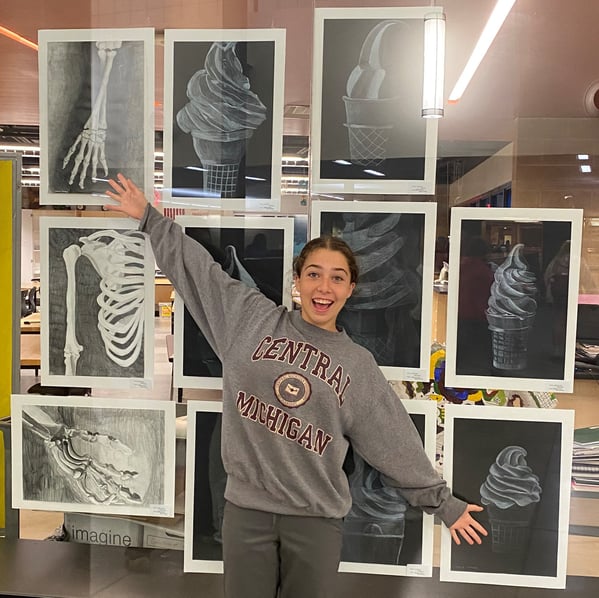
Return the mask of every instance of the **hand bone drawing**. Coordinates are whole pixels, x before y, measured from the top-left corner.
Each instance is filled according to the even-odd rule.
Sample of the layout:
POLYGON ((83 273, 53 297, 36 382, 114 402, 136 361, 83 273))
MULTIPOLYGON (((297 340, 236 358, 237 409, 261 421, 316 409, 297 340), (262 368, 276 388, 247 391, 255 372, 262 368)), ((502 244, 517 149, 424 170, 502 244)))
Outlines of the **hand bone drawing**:
POLYGON ((102 444, 109 452, 120 453, 127 457, 133 454, 132 450, 117 438, 107 434, 98 433, 91 430, 69 427, 63 422, 57 412, 53 416, 42 407, 31 405, 23 409, 23 427, 43 441, 49 457, 63 474, 71 491, 82 501, 98 504, 141 504, 142 500, 139 494, 126 485, 131 483, 138 475, 137 471, 117 468, 113 464, 102 462, 90 452, 92 444, 102 444))
POLYGON ((76 177, 79 176, 78 186, 83 190, 90 163, 92 168, 91 177, 93 181, 97 175, 98 164, 103 168, 105 177, 109 175, 105 152, 105 143, 107 131, 106 106, 108 82, 116 53, 122 45, 122 41, 97 41, 96 46, 102 69, 102 77, 99 90, 93 104, 91 113, 84 125, 83 129, 69 149, 63 161, 63 169, 65 169, 74 155, 73 166, 70 174, 69 185, 72 185, 76 177))
POLYGON ((79 239, 82 245, 74 244, 66 248, 63 253, 67 275, 66 308, 66 332, 64 352, 65 375, 72 376, 76 374, 77 363, 83 347, 77 339, 75 314, 76 304, 76 293, 75 268, 77 260, 82 256, 87 257, 101 278, 100 285, 100 293, 96 300, 100 308, 97 326, 102 338, 107 356, 114 363, 124 368, 132 365, 139 357, 143 344, 144 320, 144 251, 145 241, 143 235, 135 231, 118 232, 113 230, 101 230, 79 239))

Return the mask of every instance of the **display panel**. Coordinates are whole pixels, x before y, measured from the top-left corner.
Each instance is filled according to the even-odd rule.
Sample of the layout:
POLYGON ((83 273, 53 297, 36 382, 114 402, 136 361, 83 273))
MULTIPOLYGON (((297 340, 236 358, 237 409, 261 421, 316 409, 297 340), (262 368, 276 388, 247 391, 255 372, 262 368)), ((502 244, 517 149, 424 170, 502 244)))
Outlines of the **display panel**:
MULTIPOLYGON (((344 521, 344 534, 339 572, 428 577, 432 576, 434 516, 424 513, 421 509, 410 506, 397 490, 387 483, 384 477, 354 452, 352 458, 353 471, 349 472, 349 482, 352 495, 352 506, 344 521)), ((432 401, 407 400, 402 401, 421 437, 425 451, 432 463, 435 457, 436 406, 432 401)))
POLYGON ((485 510, 475 516, 489 533, 481 545, 453 544, 448 528, 442 531, 441 580, 503 585, 555 588, 564 588, 566 581, 571 467, 574 411, 521 408, 516 410, 507 408, 447 405, 445 415, 445 443, 444 476, 453 493, 470 503, 481 504, 485 510))
MULTIPOLYGON (((339 571, 391 575, 432 576, 432 570, 434 517, 408 505, 398 492, 385 482, 381 474, 354 454, 350 464, 353 471, 348 475, 353 501, 352 509, 345 519, 343 546, 339 571)), ((222 573, 222 525, 225 501, 224 496, 227 476, 221 460, 221 431, 222 403, 218 401, 189 401, 187 418, 186 513, 184 571, 222 573)), ((430 401, 403 401, 422 439, 425 450, 430 459, 434 459, 436 406, 430 401)))
MULTIPOLYGON (((291 308, 291 290, 293 243, 293 219, 282 217, 243 217, 189 216, 176 219, 188 235, 204 245, 226 272, 250 286, 256 287, 277 304, 291 308)), ((181 298, 177 295, 175 301, 175 330, 174 385, 181 388, 199 388, 222 389, 222 363, 185 307, 181 298)))
POLYGON ((311 207, 311 239, 325 233, 344 239, 356 254, 360 273, 356 288, 340 313, 337 321, 354 341, 370 350, 387 379, 428 381, 431 334, 432 290, 436 204, 416 202, 351 202, 313 201, 311 207))
POLYGON ((40 203, 66 205, 104 204, 112 201, 105 196, 108 179, 122 173, 151 197, 153 192, 154 146, 154 30, 150 28, 128 29, 43 30, 39 32, 40 162, 40 203))
POLYGON ((165 204, 247 210, 278 210, 280 204, 285 46, 285 29, 252 30, 225 30, 165 30, 164 146, 165 204))
POLYGON ((88 397, 59 397, 27 395, 12 395, 12 429, 13 507, 17 508, 72 512, 173 517, 174 511, 175 439, 175 403, 153 400, 115 399, 96 399, 88 397))
POLYGON ((137 230, 138 222, 123 218, 103 218, 41 217, 40 221, 41 273, 41 378, 44 385, 116 388, 151 388, 154 368, 154 260, 149 241, 137 230))
POLYGON ((424 55, 424 16, 430 13, 443 12, 440 7, 391 8, 315 9, 312 93, 311 162, 312 192, 320 193, 434 194, 437 147, 437 119, 422 119, 424 55))
POLYGON ((575 345, 582 225, 582 210, 497 208, 452 208, 448 298, 446 383, 451 387, 504 388, 562 392, 573 392, 575 345))

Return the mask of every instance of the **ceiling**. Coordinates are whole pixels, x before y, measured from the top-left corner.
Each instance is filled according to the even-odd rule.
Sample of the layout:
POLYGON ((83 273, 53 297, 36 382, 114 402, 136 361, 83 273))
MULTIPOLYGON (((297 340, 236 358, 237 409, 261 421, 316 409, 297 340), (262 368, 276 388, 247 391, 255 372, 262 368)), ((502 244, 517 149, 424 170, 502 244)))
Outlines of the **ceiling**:
MULTIPOLYGON (((599 33, 599 0, 516 0, 515 6, 463 97, 457 104, 446 105, 445 116, 439 124, 439 157, 446 159, 460 158, 476 164, 513 139, 518 118, 537 117, 557 118, 588 117, 584 101, 586 89, 599 79, 599 56, 595 42, 599 33)), ((0 0, 0 24, 33 41, 37 40, 37 30, 100 27, 154 27, 159 33, 168 28, 237 28, 282 27, 287 29, 285 100, 286 108, 285 135, 293 152, 306 152, 302 139, 308 135, 309 115, 313 7, 348 7, 365 5, 367 1, 250 0, 30 0, 23 2, 0 0)), ((0 35, 0 129, 0 142, 35 138, 38 121, 38 80, 36 51, 0 35)), ((496 0, 446 0, 436 3, 444 7, 446 15, 446 98, 457 79, 494 5, 496 0)), ((162 49, 159 41, 156 50, 156 129, 162 128, 162 49)), ((389 2, 375 1, 367 3, 376 6, 400 6, 429 5, 435 2, 413 0, 389 2)))

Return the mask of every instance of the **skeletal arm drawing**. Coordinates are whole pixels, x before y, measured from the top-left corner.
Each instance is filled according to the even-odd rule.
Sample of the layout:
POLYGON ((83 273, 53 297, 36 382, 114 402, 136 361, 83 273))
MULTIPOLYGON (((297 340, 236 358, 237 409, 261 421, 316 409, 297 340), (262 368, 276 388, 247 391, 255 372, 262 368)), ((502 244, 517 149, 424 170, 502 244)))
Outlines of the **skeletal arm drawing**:
POLYGON ((100 285, 100 293, 96 300, 100 308, 97 326, 102 338, 106 353, 110 360, 121 367, 128 367, 134 363, 139 356, 143 345, 144 319, 144 253, 145 241, 143 235, 135 231, 118 232, 113 230, 103 230, 79 239, 82 245, 70 245, 63 252, 67 275, 66 320, 66 332, 64 352, 65 375, 75 375, 77 362, 83 349, 76 336, 76 319, 75 315, 76 299, 75 264, 81 256, 87 257, 101 278, 100 285))
POLYGON ((63 422, 53 417, 40 407, 32 405, 23 410, 23 427, 43 441, 49 456, 64 474, 71 489, 78 495, 96 504, 141 504, 141 496, 124 484, 137 477, 138 471, 119 469, 110 463, 104 463, 85 452, 76 448, 75 441, 91 444, 97 443, 103 445, 112 451, 129 456, 133 454, 131 448, 113 436, 83 429, 69 427, 63 422))
POLYGON ((73 184, 75 179, 79 174, 79 187, 83 189, 86 176, 91 162, 92 169, 91 178, 95 179, 97 175, 98 163, 103 168, 105 176, 109 175, 105 152, 105 143, 107 131, 106 109, 107 89, 114 59, 118 50, 122 45, 122 41, 97 41, 96 46, 102 69, 102 77, 99 90, 93 104, 91 113, 84 125, 83 129, 69 149, 63 161, 63 169, 65 169, 74 155, 73 166, 70 174, 69 185, 73 184))

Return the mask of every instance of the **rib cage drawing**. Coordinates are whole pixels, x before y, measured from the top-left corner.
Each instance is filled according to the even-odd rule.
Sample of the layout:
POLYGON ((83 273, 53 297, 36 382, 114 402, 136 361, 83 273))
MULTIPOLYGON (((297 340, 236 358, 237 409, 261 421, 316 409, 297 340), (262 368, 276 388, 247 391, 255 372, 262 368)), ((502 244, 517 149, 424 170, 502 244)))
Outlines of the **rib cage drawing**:
POLYGON ((101 230, 78 239, 81 244, 69 245, 63 252, 67 275, 66 308, 66 331, 64 353, 65 375, 72 376, 76 375, 77 365, 83 347, 77 339, 75 311, 76 307, 76 262, 82 256, 89 260, 100 277, 100 292, 96 299, 99 308, 97 327, 100 333, 107 356, 114 363, 123 368, 129 367, 137 360, 143 347, 144 327, 144 262, 145 239, 141 233, 134 231, 101 230))
POLYGON ((356 256, 360 272, 359 283, 340 315, 340 323, 354 340, 371 351, 379 365, 397 365, 414 368, 419 362, 419 331, 416 324, 420 319, 421 281, 417 266, 408 254, 412 250, 406 244, 407 234, 404 227, 400 228, 401 214, 359 213, 343 213, 344 227, 338 234, 349 244, 356 256))

